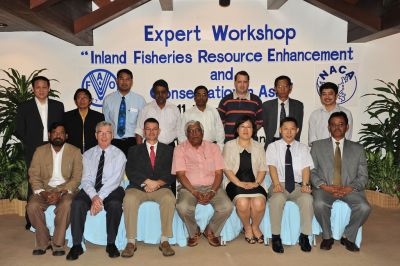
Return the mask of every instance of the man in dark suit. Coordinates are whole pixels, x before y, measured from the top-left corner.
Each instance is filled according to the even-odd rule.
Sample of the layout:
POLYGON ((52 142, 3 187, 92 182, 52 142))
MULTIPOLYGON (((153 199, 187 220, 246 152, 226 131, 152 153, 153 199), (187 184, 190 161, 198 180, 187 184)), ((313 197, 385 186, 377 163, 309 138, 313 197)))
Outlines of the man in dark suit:
MULTIPOLYGON (((21 141, 24 147, 26 167, 29 169, 33 155, 37 147, 47 142, 48 142, 48 127, 55 122, 60 122, 62 119, 64 111, 63 103, 54 100, 48 99, 48 96, 50 88, 50 80, 43 76, 37 76, 33 78, 31 83, 34 95, 34 98, 23 103, 17 108, 15 126, 15 134, 21 141)), ((27 222, 26 227, 27 231, 31 226, 28 216, 26 214, 26 220, 27 222)), ((28 185, 28 200, 32 193, 32 189, 30 185, 28 185)))
POLYGON ((346 113, 342 112, 335 112, 330 117, 328 121, 329 125, 330 138, 316 141, 312 144, 311 153, 315 167, 311 172, 311 181, 314 188, 313 192, 314 200, 314 213, 323 231, 323 239, 320 248, 324 250, 330 250, 334 242, 332 235, 330 217, 333 202, 339 199, 347 203, 351 210, 351 215, 349 223, 346 227, 340 242, 350 251, 359 251, 359 247, 355 245, 356 236, 359 228, 366 221, 371 209, 366 199, 364 192, 365 187, 368 181, 368 174, 366 156, 362 145, 345 139, 345 135, 349 127, 348 119, 346 113))
POLYGON ((292 92, 293 84, 288 76, 280 76, 275 79, 274 85, 274 89, 278 98, 270 100, 263 103, 262 108, 263 122, 263 126, 266 138, 265 149, 266 149, 268 145, 276 140, 280 139, 279 126, 281 120, 286 117, 292 117, 296 119, 298 126, 299 131, 296 135, 295 140, 299 141, 302 129, 304 110, 303 103, 297 100, 289 98, 289 94, 292 92))
POLYGON ((146 139, 145 143, 133 146, 129 149, 128 160, 126 166, 126 174, 130 182, 130 184, 126 190, 123 204, 124 210, 124 217, 128 243, 122 253, 122 257, 132 257, 136 248, 135 241, 137 233, 137 225, 138 211, 141 203, 147 201, 155 201, 160 205, 161 231, 161 239, 159 248, 164 256, 171 256, 175 254, 168 241, 168 237, 172 237, 172 225, 175 207, 175 197, 171 190, 171 184, 176 182, 175 176, 171 174, 172 161, 173 155, 173 148, 158 141, 160 130, 158 121, 153 118, 147 118, 144 123, 143 135, 146 139))
POLYGON ((104 121, 105 119, 103 114, 99 112, 90 109, 89 107, 92 102, 92 96, 88 89, 79 88, 81 89, 77 89, 74 95, 74 99, 77 109, 72 110, 65 113, 63 118, 63 122, 65 126, 68 137, 67 142, 81 149, 81 154, 93 147, 97 145, 97 142, 95 134, 95 130, 96 126, 100 121, 104 121))

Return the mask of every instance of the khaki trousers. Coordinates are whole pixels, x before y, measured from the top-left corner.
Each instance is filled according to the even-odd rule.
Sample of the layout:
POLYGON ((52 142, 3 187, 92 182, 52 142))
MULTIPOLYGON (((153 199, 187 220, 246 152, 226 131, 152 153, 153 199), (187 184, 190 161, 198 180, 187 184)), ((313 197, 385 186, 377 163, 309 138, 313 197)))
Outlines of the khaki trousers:
POLYGON ((291 200, 297 204, 300 210, 300 215, 301 233, 308 235, 312 235, 312 219, 314 214, 313 209, 313 198, 310 193, 301 193, 301 186, 298 184, 295 185, 295 189, 290 193, 285 190, 285 182, 280 182, 281 186, 284 190, 284 192, 273 192, 273 185, 270 186, 269 191, 270 198, 269 199, 269 208, 270 212, 271 228, 272 234, 276 235, 280 235, 281 231, 281 224, 284 207, 287 200, 291 200))
POLYGON ((126 231, 126 235, 127 239, 136 239, 137 233, 137 229, 138 211, 141 204, 146 201, 153 201, 158 203, 160 210, 161 228, 162 236, 167 237, 173 237, 172 226, 173 220, 176 200, 174 195, 169 188, 162 188, 156 191, 148 193, 134 188, 130 188, 125 191, 125 196, 123 201, 124 217, 126 231))
MULTIPOLYGON (((209 226, 215 236, 219 236, 226 221, 232 213, 233 207, 231 200, 228 197, 225 191, 221 188, 219 188, 216 194, 210 202, 214 209, 214 214, 209 222, 209 226)), ((176 207, 179 215, 184 222, 187 228, 190 237, 194 237, 194 236, 197 231, 197 225, 195 217, 195 211, 197 203, 197 200, 189 191, 182 187, 178 191, 178 198, 176 207)), ((210 190, 212 186, 202 186, 200 187, 195 187, 195 189, 201 192, 205 192, 210 190)))
MULTIPOLYGON (((50 205, 43 199, 40 195, 34 194, 30 199, 27 205, 27 212, 32 225, 36 230, 36 248, 45 249, 49 245, 50 239, 50 234, 48 229, 46 225, 45 217, 44 213, 50 205)), ((70 216, 71 204, 74 194, 66 193, 58 202, 54 211, 55 215, 54 223, 55 227, 53 237, 53 245, 60 246, 64 246, 65 242, 65 236, 66 230, 70 223, 70 216)))

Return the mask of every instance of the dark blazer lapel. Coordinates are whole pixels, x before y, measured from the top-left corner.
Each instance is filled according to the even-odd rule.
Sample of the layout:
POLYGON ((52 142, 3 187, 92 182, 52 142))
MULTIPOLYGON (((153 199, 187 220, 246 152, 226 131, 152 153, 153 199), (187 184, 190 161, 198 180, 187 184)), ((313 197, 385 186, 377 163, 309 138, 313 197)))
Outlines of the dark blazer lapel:
MULTIPOLYGON (((33 100, 32 98, 31 103, 31 108, 33 119, 37 121, 41 126, 42 124, 42 131, 44 127, 42 121, 38 107, 34 98, 33 100)), ((29 135, 29 132, 28 133, 29 135)))
POLYGON ((288 116, 292 117, 296 117, 293 115, 296 114, 297 110, 296 109, 297 106, 294 103, 291 98, 288 99, 289 105, 289 112, 288 116))
MULTIPOLYGON (((49 99, 48 102, 48 116, 47 123, 49 123, 49 121, 54 121, 56 120, 55 117, 56 112, 54 112, 54 103, 53 101, 49 99)), ((48 125, 49 128, 52 125, 48 125)))
POLYGON ((272 113, 271 120, 271 132, 272 136, 274 135, 276 131, 276 127, 278 118, 277 118, 279 114, 278 109, 278 99, 276 99, 271 102, 271 109, 272 113))
POLYGON ((151 173, 153 170, 151 164, 149 152, 148 153, 146 142, 144 142, 140 149, 140 156, 144 156, 142 157, 145 164, 145 165, 144 169, 148 169, 151 173))

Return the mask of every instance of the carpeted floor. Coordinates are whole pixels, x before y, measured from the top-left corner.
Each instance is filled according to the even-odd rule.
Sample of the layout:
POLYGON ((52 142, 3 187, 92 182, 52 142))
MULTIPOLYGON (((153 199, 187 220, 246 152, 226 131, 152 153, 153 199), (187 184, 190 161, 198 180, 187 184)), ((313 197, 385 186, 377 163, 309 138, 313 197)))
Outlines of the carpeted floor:
POLYGON ((348 251, 336 240, 332 251, 323 251, 319 249, 320 237, 317 238, 317 246, 309 253, 302 252, 298 246, 285 246, 285 254, 277 254, 272 251, 271 247, 258 244, 254 245, 247 244, 242 234, 235 241, 228 242, 227 246, 215 248, 208 245, 207 241, 203 238, 197 247, 189 248, 174 247, 176 255, 172 257, 163 257, 157 246, 138 243, 138 249, 133 258, 128 259, 122 258, 111 259, 106 254, 105 247, 88 244, 88 250, 75 262, 66 261, 65 257, 53 257, 50 252, 42 256, 35 256, 31 255, 34 244, 34 233, 24 230, 24 218, 13 215, 6 215, 0 216, 1 235, 0 240, 0 266, 38 265, 43 266, 82 265, 89 266, 94 265, 98 266, 105 265, 175 265, 185 265, 194 266, 217 265, 221 266, 236 265, 294 265, 298 266, 305 265, 309 266, 316 265, 321 266, 330 265, 341 266, 374 265, 391 266, 400 265, 400 210, 387 210, 375 207, 363 229, 363 238, 360 252, 352 253, 348 251))

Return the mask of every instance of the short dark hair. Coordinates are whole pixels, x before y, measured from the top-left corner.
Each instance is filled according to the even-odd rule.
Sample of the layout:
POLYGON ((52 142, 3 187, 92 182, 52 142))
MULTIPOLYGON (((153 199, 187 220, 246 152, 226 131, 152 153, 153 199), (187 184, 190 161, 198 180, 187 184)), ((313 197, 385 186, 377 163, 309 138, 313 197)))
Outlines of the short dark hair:
POLYGON ((287 76, 285 75, 280 75, 282 76, 278 76, 275 80, 274 82, 274 86, 276 87, 279 80, 286 80, 290 86, 291 85, 292 85, 291 79, 287 76))
POLYGON ((342 117, 344 120, 346 125, 348 125, 348 118, 346 113, 342 111, 338 111, 340 112, 335 112, 331 114, 328 120, 328 126, 330 123, 332 118, 337 117, 342 117))
POLYGON ((89 90, 88 89, 80 88, 79 89, 78 88, 74 94, 74 99, 76 102, 79 93, 83 92, 89 99, 90 100, 92 100, 92 96, 89 90))
POLYGON ((123 73, 124 73, 130 76, 131 79, 133 79, 133 75, 131 71, 128 69, 120 69, 117 73, 117 78, 123 73))
POLYGON ((143 126, 147 125, 145 124, 148 123, 156 123, 159 127, 159 123, 158 120, 154 119, 156 118, 151 117, 149 118, 147 118, 144 122, 143 126))
POLYGON ((50 133, 58 127, 61 126, 64 128, 65 131, 65 127, 64 123, 60 122, 53 122, 48 129, 49 134, 50 133))
POLYGON ((237 76, 242 75, 242 76, 246 76, 249 81, 250 79, 249 75, 246 71, 242 70, 242 71, 237 72, 234 77, 234 81, 238 80, 237 79, 237 76))
POLYGON ((249 116, 245 115, 247 116, 243 116, 238 120, 237 120, 235 124, 234 135, 236 139, 238 137, 238 133, 237 131, 240 125, 241 125, 247 121, 250 121, 251 124, 253 129, 253 133, 252 137, 255 137, 257 133, 256 125, 255 121, 253 117, 249 116))
POLYGON ((155 92, 156 88, 160 86, 166 88, 168 93, 169 91, 168 83, 165 80, 161 79, 158 80, 153 83, 152 90, 155 95, 155 92))
POLYGON ((335 83, 329 82, 325 82, 327 83, 324 83, 320 86, 319 91, 320 95, 321 95, 324 89, 333 89, 335 93, 336 96, 338 93, 338 87, 335 83))
POLYGON ((36 82, 37 81, 41 80, 46 82, 49 87, 50 87, 50 80, 47 78, 43 76, 38 76, 34 77, 31 81, 31 84, 33 88, 36 82))
POLYGON ((285 122, 293 122, 295 124, 296 128, 298 128, 298 124, 297 120, 293 117, 287 117, 283 118, 280 122, 280 127, 282 127, 285 122))
POLYGON ((194 94, 195 96, 198 91, 199 90, 204 89, 206 92, 208 96, 208 91, 207 87, 204 86, 204 85, 201 85, 197 86, 194 90, 194 94))

